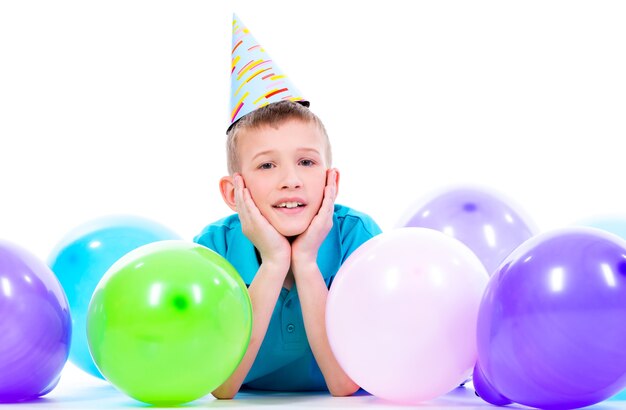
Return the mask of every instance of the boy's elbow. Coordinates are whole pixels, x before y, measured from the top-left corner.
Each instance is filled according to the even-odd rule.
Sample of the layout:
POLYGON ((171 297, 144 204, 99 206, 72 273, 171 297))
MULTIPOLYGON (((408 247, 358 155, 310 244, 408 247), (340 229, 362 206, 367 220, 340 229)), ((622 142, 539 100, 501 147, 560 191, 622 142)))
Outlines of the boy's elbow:
POLYGON ((342 397, 349 396, 353 394, 358 391, 360 387, 350 380, 339 385, 333 386, 329 386, 329 390, 330 394, 334 397, 342 397))
POLYGON ((212 395, 216 398, 220 400, 228 400, 233 399, 236 394, 238 393, 238 389, 233 388, 229 386, 221 386, 212 392, 212 395))
POLYGON ((216 399, 221 400, 228 400, 233 399, 236 394, 236 392, 213 392, 212 394, 216 399))

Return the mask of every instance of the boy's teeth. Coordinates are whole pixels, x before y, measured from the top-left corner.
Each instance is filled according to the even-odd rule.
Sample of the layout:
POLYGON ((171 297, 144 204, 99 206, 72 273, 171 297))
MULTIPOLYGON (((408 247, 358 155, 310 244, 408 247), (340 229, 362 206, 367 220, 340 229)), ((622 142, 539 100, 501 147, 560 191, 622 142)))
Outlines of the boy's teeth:
POLYGON ((303 205, 297 202, 283 202, 285 203, 281 203, 276 207, 285 208, 295 208, 300 205, 303 205))

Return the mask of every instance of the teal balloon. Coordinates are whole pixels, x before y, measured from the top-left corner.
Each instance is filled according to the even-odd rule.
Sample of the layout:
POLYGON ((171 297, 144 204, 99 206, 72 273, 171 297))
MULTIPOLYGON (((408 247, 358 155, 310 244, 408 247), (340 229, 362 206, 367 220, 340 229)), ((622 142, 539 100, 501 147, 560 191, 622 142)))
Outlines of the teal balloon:
POLYGON ((95 365, 89 352, 86 329, 87 311, 92 294, 103 275, 116 261, 129 252, 141 246, 162 240, 181 239, 178 235, 167 227, 148 219, 135 216, 107 216, 90 221, 70 231, 57 245, 48 257, 48 264, 59 280, 68 298, 72 319, 73 331, 69 359, 79 368, 96 377, 104 378, 95 365))
POLYGON ((597 228, 616 235, 626 240, 626 215, 618 216, 610 216, 600 216, 583 220, 575 225, 579 225, 597 228))
POLYGON ((626 401, 626 390, 623 390, 619 393, 606 400, 609 401, 626 401))

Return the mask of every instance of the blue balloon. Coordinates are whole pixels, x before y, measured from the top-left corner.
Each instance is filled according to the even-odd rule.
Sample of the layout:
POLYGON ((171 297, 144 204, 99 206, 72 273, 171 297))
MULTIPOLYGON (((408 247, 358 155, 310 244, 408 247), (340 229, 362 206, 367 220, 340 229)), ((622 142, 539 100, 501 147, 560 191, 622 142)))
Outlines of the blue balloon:
POLYGON ((48 259, 48 264, 59 280, 68 298, 73 324, 72 340, 69 359, 78 367, 95 376, 103 378, 93 361, 89 352, 86 329, 86 320, 90 299, 99 281, 111 265, 127 253, 143 245, 163 240, 180 239, 178 235, 169 229, 151 220, 134 216, 111 216, 97 219, 86 223, 69 232, 59 243, 51 253, 48 259))

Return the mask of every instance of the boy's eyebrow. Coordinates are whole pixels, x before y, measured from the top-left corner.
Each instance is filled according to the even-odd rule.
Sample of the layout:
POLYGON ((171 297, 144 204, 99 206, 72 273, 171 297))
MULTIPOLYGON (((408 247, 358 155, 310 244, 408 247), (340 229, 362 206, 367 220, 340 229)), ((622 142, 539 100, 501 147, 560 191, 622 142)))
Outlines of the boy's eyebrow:
POLYGON ((257 157, 265 155, 267 155, 271 154, 275 152, 274 150, 264 150, 266 151, 262 151, 256 154, 252 157, 252 161, 254 161, 257 157))
POLYGON ((300 151, 311 152, 318 154, 318 155, 320 154, 319 150, 318 150, 314 148, 302 147, 303 148, 300 148, 296 151, 302 152, 300 151))
MULTIPOLYGON (((258 157, 265 155, 270 155, 276 152, 275 150, 265 150, 256 154, 252 157, 252 161, 253 161, 258 157)), ((320 151, 314 148, 304 147, 297 149, 297 152, 303 152, 301 151, 307 152, 311 152, 320 155, 320 151)))

